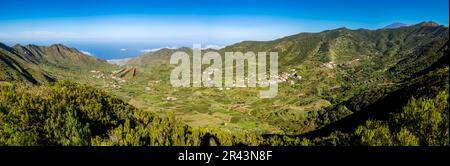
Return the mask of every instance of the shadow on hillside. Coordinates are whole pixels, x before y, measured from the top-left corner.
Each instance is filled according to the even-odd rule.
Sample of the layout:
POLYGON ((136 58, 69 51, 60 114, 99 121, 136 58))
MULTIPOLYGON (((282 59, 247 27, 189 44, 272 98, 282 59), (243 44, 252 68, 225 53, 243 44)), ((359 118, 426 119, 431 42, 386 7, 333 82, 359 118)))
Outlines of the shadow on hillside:
MULTIPOLYGON (((322 128, 303 134, 294 137, 314 138, 326 136, 330 135, 333 131, 352 132, 358 126, 364 124, 366 120, 371 119, 384 120, 388 119, 391 113, 398 112, 402 110, 402 109, 412 97, 424 96, 429 97, 434 96, 445 87, 448 86, 449 77, 448 73, 439 73, 439 75, 434 74, 430 75, 423 75, 420 79, 410 80, 412 83, 395 91, 390 93, 386 96, 378 100, 374 103, 361 109, 361 111, 356 112, 336 122, 330 124, 322 128)), ((433 71, 448 64, 448 55, 446 55, 438 62, 423 71, 433 71)))

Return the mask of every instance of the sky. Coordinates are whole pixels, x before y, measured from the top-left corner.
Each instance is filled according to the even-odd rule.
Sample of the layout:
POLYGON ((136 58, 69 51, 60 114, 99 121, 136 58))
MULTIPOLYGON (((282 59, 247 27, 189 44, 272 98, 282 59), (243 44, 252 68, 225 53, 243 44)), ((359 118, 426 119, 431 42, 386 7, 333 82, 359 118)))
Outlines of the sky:
POLYGON ((220 48, 227 45, 246 40, 253 40, 266 41, 303 32, 319 32, 325 30, 346 27, 352 29, 364 28, 369 29, 378 29, 394 22, 413 24, 430 20, 448 26, 449 15, 448 0, 344 0, 299 0, 295 1, 281 0, 268 1, 264 0, 255 1, 251 0, 228 1, 222 0, 209 1, 203 0, 162 0, 158 1, 130 0, 14 0, 0 0, 0 42, 12 45, 16 43, 46 45, 60 43, 75 47, 89 54, 105 59, 113 59, 137 56, 141 53, 164 47, 173 48, 184 46, 192 47, 192 43, 199 43, 206 47, 220 48))

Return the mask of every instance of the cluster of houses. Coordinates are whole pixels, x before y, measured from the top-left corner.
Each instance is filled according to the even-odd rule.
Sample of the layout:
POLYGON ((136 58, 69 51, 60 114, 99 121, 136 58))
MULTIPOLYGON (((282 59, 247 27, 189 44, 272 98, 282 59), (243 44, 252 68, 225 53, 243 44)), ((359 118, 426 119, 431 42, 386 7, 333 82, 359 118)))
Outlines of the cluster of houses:
POLYGON ((100 71, 96 70, 92 70, 89 72, 93 73, 92 77, 95 78, 99 79, 103 79, 104 83, 104 87, 107 88, 111 88, 120 89, 123 87, 119 84, 127 81, 123 79, 115 76, 114 74, 110 74, 109 77, 104 73, 100 71), (110 77, 111 81, 107 82, 108 77, 109 79, 110 77))

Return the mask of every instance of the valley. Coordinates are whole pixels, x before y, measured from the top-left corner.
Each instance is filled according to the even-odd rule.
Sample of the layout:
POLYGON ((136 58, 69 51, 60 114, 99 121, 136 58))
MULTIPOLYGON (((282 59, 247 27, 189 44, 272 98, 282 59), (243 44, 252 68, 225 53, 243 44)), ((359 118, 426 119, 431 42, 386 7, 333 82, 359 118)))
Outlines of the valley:
MULTIPOLYGON (((243 52, 252 51, 279 52, 279 85, 278 94, 275 98, 261 99, 258 94, 261 88, 248 88, 226 87, 208 88, 182 87, 174 88, 170 83, 170 73, 175 66, 169 63, 170 55, 177 51, 193 52, 191 48, 184 47, 176 49, 166 48, 143 54, 119 66, 82 53, 76 49, 57 44, 46 47, 31 45, 24 46, 18 45, 11 47, 0 44, 0 80, 1 84, 18 83, 28 86, 58 86, 57 82, 66 81, 74 82, 105 91, 107 95, 117 98, 136 108, 136 112, 143 112, 161 117, 169 117, 172 113, 182 122, 193 128, 220 130, 231 133, 247 133, 264 144, 277 145, 270 140, 281 137, 288 144, 308 144, 308 139, 319 139, 315 144, 320 145, 330 135, 340 138, 340 131, 352 133, 358 128, 374 120, 388 120, 391 114, 401 111, 411 98, 433 98, 448 90, 448 42, 449 31, 448 27, 431 22, 423 22, 418 24, 396 28, 372 30, 361 29, 353 30, 342 28, 315 33, 302 33, 270 41, 245 41, 217 50, 221 55, 229 51, 238 51, 243 52), (262 141, 266 136, 270 139, 262 141)), ((448 116, 448 106, 445 112, 448 116)), ((375 125, 369 124, 369 129, 375 125)))

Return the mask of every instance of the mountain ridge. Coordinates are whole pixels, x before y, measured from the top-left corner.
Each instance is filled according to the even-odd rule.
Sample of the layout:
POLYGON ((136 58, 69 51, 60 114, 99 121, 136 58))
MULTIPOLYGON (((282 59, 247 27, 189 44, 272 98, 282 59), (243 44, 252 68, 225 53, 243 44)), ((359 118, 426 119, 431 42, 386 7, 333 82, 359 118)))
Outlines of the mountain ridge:
POLYGON ((397 22, 390 24, 382 28, 385 29, 395 29, 403 27, 407 27, 408 25, 403 23, 397 22))
MULTIPOLYGON (((423 22, 418 24, 395 29, 378 29, 374 30, 362 29, 353 30, 345 28, 341 28, 314 33, 301 33, 269 41, 245 41, 229 45, 219 50, 220 55, 224 55, 224 52, 245 51, 279 52, 279 75, 294 75, 301 76, 300 80, 294 78, 286 77, 286 81, 280 83, 280 94, 276 98, 260 102, 257 98, 248 97, 252 91, 227 89, 223 90, 226 95, 232 94, 238 98, 247 99, 239 104, 239 108, 233 109, 232 105, 228 107, 218 107, 229 111, 233 119, 255 119, 253 123, 268 125, 282 130, 286 133, 305 133, 338 121, 367 107, 388 94, 393 93, 410 80, 443 66, 448 65, 445 61, 448 57, 448 27, 428 22, 423 22), (362 100, 357 97, 363 94, 375 97, 362 100), (241 115, 235 112, 250 112, 250 115, 241 115), (381 90, 380 94, 374 93, 381 90)), ((139 72, 150 79, 145 79, 137 74, 135 79, 129 79, 144 82, 160 82, 153 87, 149 86, 138 87, 135 83, 134 88, 161 93, 165 91, 169 94, 175 93, 158 87, 156 85, 165 87, 161 82, 168 83, 168 76, 171 69, 174 65, 169 65, 170 54, 176 51, 170 48, 162 51, 140 55, 130 66, 139 67, 139 72)), ((176 105, 167 109, 176 109, 181 112, 198 111, 199 108, 211 114, 198 113, 198 117, 207 117, 215 112, 209 107, 210 103, 221 103, 226 102, 233 103, 233 98, 227 97, 215 98, 214 94, 222 92, 208 92, 201 93, 212 95, 205 98, 210 102, 183 100, 191 96, 177 97, 175 103, 194 103, 193 106, 176 105)), ((244 120, 238 120, 228 121, 224 120, 223 124, 236 123, 250 123, 244 120)), ((149 95, 149 98, 158 98, 165 93, 161 95, 149 95)), ((193 51, 188 47, 185 51, 189 54, 193 51)), ((188 114, 188 119, 193 115, 188 114)), ((172 96, 166 97, 172 100, 172 96)))

